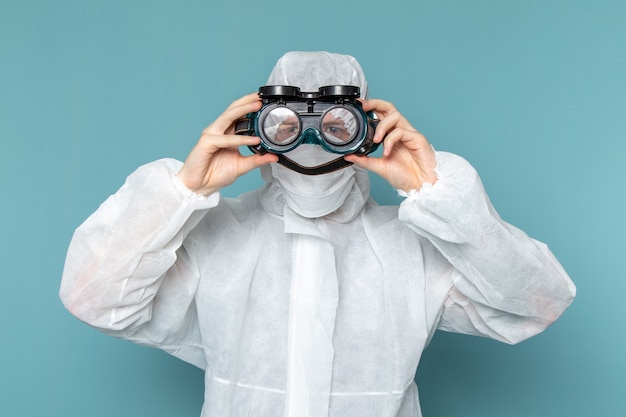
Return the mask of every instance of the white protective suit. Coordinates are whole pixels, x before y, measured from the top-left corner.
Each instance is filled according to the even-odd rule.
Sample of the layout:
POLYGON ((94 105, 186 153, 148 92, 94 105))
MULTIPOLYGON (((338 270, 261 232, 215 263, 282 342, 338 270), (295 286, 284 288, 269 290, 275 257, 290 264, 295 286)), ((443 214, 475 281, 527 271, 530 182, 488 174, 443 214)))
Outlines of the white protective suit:
MULTIPOLYGON (((125 184, 76 230, 69 248, 60 293, 65 306, 81 320, 111 335, 161 349, 206 371, 203 417, 347 417, 421 417, 414 375, 422 352, 437 329, 487 337, 514 344, 542 331, 561 315, 575 295, 575 286, 546 246, 501 220, 487 198, 476 171, 464 159, 449 153, 437 152, 437 183, 409 193, 399 207, 379 206, 369 198, 368 173, 354 166, 323 176, 306 177, 275 164, 261 169, 267 185, 234 199, 195 195, 174 177, 183 164, 170 158, 147 164, 129 176, 125 184)), ((324 53, 288 53, 277 63, 268 84, 292 84, 310 92, 325 84, 357 84, 365 96, 367 87, 360 67, 353 57, 324 53)), ((293 159, 320 158, 304 148, 293 159)))

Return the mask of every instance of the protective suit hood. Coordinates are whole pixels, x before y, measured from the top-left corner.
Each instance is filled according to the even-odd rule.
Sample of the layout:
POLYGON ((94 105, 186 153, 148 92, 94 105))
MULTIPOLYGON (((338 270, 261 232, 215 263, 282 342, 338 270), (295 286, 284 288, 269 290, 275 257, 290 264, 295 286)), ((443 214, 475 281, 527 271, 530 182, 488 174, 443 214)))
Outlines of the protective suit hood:
MULTIPOLYGON (((305 218, 318 218, 334 213, 334 220, 344 222, 352 219, 360 212, 368 198, 370 190, 368 172, 353 165, 335 172, 314 176, 309 176, 297 173, 279 164, 273 164, 261 168, 262 177, 268 183, 262 194, 263 206, 269 211, 281 215, 285 205, 292 211, 305 218)), ((300 87, 302 91, 316 91, 319 87, 329 85, 354 85, 360 87, 361 97, 367 97, 367 84, 362 68, 353 56, 324 52, 305 52, 297 51, 287 53, 278 60, 267 81, 267 85, 288 85, 300 87)), ((285 155, 303 166, 315 166, 337 158, 337 155, 324 151, 319 145, 302 145, 285 155)))

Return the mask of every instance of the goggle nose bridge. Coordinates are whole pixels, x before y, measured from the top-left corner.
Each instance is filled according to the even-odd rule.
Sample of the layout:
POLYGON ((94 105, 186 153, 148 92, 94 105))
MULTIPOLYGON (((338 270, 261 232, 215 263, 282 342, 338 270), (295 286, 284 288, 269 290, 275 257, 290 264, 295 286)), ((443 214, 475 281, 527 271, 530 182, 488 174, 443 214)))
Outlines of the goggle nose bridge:
POLYGON ((314 126, 306 126, 300 134, 301 138, 299 142, 301 144, 307 143, 305 144, 312 144, 321 145, 324 139, 319 130, 319 129, 314 126))

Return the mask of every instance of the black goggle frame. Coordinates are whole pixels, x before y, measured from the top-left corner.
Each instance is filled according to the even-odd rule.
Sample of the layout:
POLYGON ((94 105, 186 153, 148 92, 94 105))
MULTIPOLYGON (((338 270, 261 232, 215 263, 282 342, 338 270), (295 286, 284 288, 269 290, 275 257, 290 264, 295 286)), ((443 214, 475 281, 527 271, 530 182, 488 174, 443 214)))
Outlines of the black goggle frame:
POLYGON ((258 145, 248 147, 251 151, 258 154, 273 153, 278 155, 279 163, 297 172, 308 175, 316 175, 331 172, 352 165, 341 157, 324 164, 311 167, 305 167, 286 157, 284 153, 293 149, 305 141, 302 130, 293 144, 282 149, 264 135, 263 129, 259 127, 259 120, 263 117, 265 111, 279 106, 288 106, 290 102, 306 103, 309 112, 293 111, 304 116, 311 114, 316 114, 312 109, 319 103, 348 107, 351 113, 359 113, 360 121, 355 137, 343 145, 334 145, 320 141, 320 145, 330 152, 340 154, 347 154, 366 155, 375 151, 379 145, 373 142, 373 135, 379 121, 372 112, 368 114, 363 111, 361 102, 357 100, 360 95, 360 89, 356 86, 337 85, 320 87, 317 92, 302 92, 299 87, 278 85, 276 86, 263 86, 259 88, 259 95, 263 103, 262 108, 257 112, 251 113, 235 122, 235 134, 241 135, 258 136, 262 139, 258 145))

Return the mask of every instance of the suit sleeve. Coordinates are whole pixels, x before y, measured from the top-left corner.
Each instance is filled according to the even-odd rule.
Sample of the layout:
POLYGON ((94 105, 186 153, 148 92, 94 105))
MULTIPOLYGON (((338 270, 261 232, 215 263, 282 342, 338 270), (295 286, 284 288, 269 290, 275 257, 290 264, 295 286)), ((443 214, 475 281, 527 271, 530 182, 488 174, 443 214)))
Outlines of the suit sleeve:
POLYGON ((61 300, 70 312, 84 322, 110 335, 131 340, 138 343, 160 348, 199 367, 205 367, 200 340, 194 297, 199 278, 197 269, 183 242, 185 237, 219 199, 218 193, 208 197, 195 195, 185 188, 174 176, 182 165, 179 161, 164 159, 143 166, 129 176, 123 186, 103 203, 74 233, 67 254, 60 290, 61 300))
POLYGON ((437 152, 437 182, 433 185, 427 184, 418 192, 410 192, 400 208, 399 216, 410 228, 430 241, 455 269, 450 277, 452 285, 445 299, 438 327, 442 330, 488 337, 508 343, 517 343, 541 332, 557 319, 571 303, 576 293, 576 288, 563 268, 546 245, 529 237, 521 230, 505 222, 499 217, 487 196, 477 173, 467 161, 453 154, 437 152))

